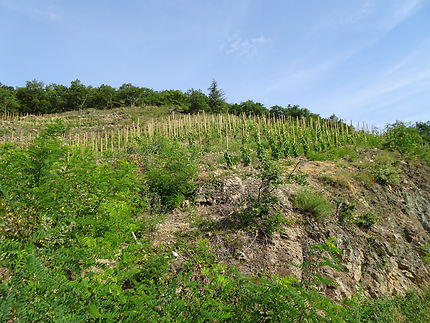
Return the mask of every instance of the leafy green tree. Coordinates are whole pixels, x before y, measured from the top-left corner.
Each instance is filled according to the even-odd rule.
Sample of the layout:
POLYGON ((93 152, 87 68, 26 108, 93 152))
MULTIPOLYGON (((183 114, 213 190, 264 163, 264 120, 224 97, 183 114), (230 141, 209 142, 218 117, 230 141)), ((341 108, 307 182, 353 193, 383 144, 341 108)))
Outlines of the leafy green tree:
POLYGON ((280 117, 284 115, 285 111, 285 109, 281 106, 277 105, 270 107, 270 114, 276 117, 280 117))
POLYGON ((264 105, 262 103, 251 101, 253 100, 249 100, 247 101, 239 103, 241 104, 236 104, 230 105, 229 110, 230 113, 233 113, 237 115, 244 113, 248 115, 251 114, 258 115, 265 114, 268 112, 264 105))
POLYGON ((130 83, 126 83, 122 85, 121 85, 117 92, 117 98, 120 103, 121 106, 129 106, 133 107, 138 106, 140 101, 142 97, 143 92, 141 88, 135 86, 130 83))
POLYGON ((45 88, 46 94, 51 106, 52 112, 63 112, 68 111, 67 108, 67 102, 68 92, 69 90, 67 86, 53 83, 45 88))
POLYGON ((307 118, 311 116, 311 114, 309 110, 305 108, 300 108, 300 106, 298 105, 292 105, 288 104, 287 108, 284 109, 284 116, 288 117, 297 118, 307 118))
POLYGON ((216 80, 212 80, 212 82, 209 88, 208 89, 209 92, 208 99, 209 97, 208 104, 212 112, 217 113, 219 113, 224 112, 226 105, 224 92, 219 88, 217 83, 216 80))
POLYGON ((93 89, 92 90, 91 101, 90 106, 99 109, 112 109, 115 105, 114 99, 115 97, 116 89, 108 85, 103 84, 98 87, 93 89))
POLYGON ((426 142, 430 143, 430 121, 426 121, 428 122, 416 122, 415 127, 418 131, 421 136, 426 142))
POLYGON ((164 90, 166 91, 162 91, 160 95, 161 95, 162 104, 165 105, 170 105, 183 107, 188 105, 188 98, 186 94, 179 90, 164 90))
POLYGON ((44 87, 44 83, 36 80, 31 81, 27 81, 25 87, 18 87, 16 90, 16 97, 20 105, 21 112, 36 113, 49 113, 51 110, 51 106, 45 91, 44 87))
POLYGON ((200 90, 191 89, 187 91, 186 95, 188 96, 189 106, 188 111, 191 113, 196 113, 200 111, 210 111, 210 108, 208 102, 209 100, 207 96, 200 90))
POLYGON ((3 113, 16 111, 19 109, 19 105, 18 101, 16 97, 15 90, 13 87, 4 85, 0 83, 0 109, 1 109, 3 113))
POLYGON ((84 85, 78 79, 73 81, 72 81, 67 93, 67 100, 66 107, 67 111, 87 108, 90 100, 91 91, 91 87, 87 87, 84 85))

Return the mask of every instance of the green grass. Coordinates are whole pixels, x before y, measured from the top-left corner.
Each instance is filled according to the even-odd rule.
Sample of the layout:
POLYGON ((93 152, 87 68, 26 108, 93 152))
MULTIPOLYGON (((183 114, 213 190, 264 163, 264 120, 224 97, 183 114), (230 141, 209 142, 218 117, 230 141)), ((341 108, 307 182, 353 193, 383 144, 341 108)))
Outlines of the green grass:
POLYGON ((326 197, 322 193, 316 192, 310 189, 303 189, 292 195, 292 200, 294 207, 303 212, 308 213, 315 217, 318 221, 322 222, 331 215, 332 215, 334 211, 332 203, 328 201, 326 197))

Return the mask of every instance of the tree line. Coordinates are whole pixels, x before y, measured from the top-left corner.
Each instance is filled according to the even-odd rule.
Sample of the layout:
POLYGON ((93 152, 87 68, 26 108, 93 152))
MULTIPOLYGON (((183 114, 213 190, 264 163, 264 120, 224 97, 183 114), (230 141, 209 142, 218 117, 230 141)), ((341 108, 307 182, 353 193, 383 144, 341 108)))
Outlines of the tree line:
POLYGON ((83 85, 79 80, 72 81, 69 86, 54 83, 47 85, 37 80, 27 81, 24 87, 16 87, 0 84, 0 113, 18 113, 38 114, 59 113, 68 111, 90 109, 110 109, 119 107, 138 106, 170 106, 189 113, 205 112, 216 113, 251 114, 257 115, 266 114, 298 118, 319 117, 305 108, 301 108, 297 105, 289 105, 285 108, 277 105, 268 109, 261 103, 250 100, 239 103, 227 103, 223 92, 218 86, 217 82, 213 79, 207 94, 200 90, 192 89, 185 92, 178 90, 170 90, 156 91, 149 88, 136 86, 126 82, 118 88, 103 84, 97 87, 83 85))

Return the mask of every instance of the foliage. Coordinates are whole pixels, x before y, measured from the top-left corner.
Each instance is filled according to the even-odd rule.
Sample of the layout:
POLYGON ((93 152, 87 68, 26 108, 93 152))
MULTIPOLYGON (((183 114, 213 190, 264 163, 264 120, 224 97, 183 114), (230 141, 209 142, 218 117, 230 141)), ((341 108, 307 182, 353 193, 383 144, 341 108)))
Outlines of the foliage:
MULTIPOLYGON (((69 321, 73 322, 96 321, 214 321, 251 322, 274 321, 296 322, 343 321, 428 321, 430 317, 429 307, 430 292, 408 294, 390 299, 374 299, 356 297, 336 302, 324 296, 320 291, 334 284, 323 275, 325 266, 340 271, 339 251, 333 238, 310 246, 306 259, 301 267, 304 274, 302 278, 272 276, 248 277, 238 274, 235 269, 219 264, 207 240, 158 248, 149 243, 149 232, 154 224, 153 216, 149 216, 149 199, 157 194, 166 207, 175 205, 194 190, 193 181, 197 172, 192 149, 175 140, 157 136, 137 138, 139 156, 133 156, 140 168, 135 163, 113 155, 89 151, 83 147, 68 147, 58 137, 67 130, 65 124, 58 122, 47 127, 38 138, 25 147, 8 144, 0 147, 0 321, 69 321), (180 257, 180 261, 171 262, 173 256, 180 257)), ((274 190, 281 182, 281 173, 277 165, 261 154, 258 194, 248 200, 240 219, 266 236, 281 229, 285 219, 279 209, 274 190)), ((324 218, 332 212, 332 205, 318 193, 308 190, 312 193, 295 194, 293 201, 295 206, 309 212, 326 209, 317 218, 324 218)), ((368 224, 373 219, 362 217, 368 224)))
POLYGON ((210 111, 210 108, 208 102, 208 97, 200 90, 191 89, 185 94, 187 94, 189 102, 189 106, 188 111, 191 113, 196 113, 200 111, 210 111))
POLYGON ((339 200, 341 201, 337 201, 338 219, 341 224, 349 223, 354 222, 354 212, 356 209, 356 204, 354 203, 349 203, 345 201, 339 200))
POLYGON ((361 227, 368 229, 370 228, 380 220, 380 217, 371 212, 364 212, 354 219, 354 223, 361 227))
POLYGON ((401 170, 398 165, 398 159, 394 153, 388 152, 380 152, 375 158, 375 162, 373 166, 371 171, 375 181, 382 185, 388 185, 395 186, 400 183, 400 176, 401 170))
POLYGON ((292 195, 292 201, 294 206, 301 211, 309 213, 315 217, 319 221, 323 221, 329 216, 333 213, 333 205, 320 193, 314 191, 310 189, 302 189, 292 195))
POLYGON ((420 147, 422 140, 418 129, 401 121, 397 121, 396 123, 387 125, 386 128, 386 133, 384 147, 392 150, 396 149, 403 153, 414 153, 420 147))
POLYGON ((426 121, 428 122, 416 122, 415 127, 425 143, 430 143, 430 121, 426 121))
POLYGON ((197 166, 194 160, 195 156, 193 152, 176 142, 171 142, 166 138, 158 137, 154 137, 140 142, 140 149, 146 178, 149 189, 155 196, 160 198, 162 205, 169 209, 179 206, 181 202, 193 194, 195 187, 193 180, 197 174, 197 166))
POLYGON ((0 83, 0 111, 5 114, 8 112, 16 112, 19 106, 18 99, 17 101, 15 90, 13 87, 7 86, 0 83))
POLYGON ((396 167, 392 165, 380 165, 376 167, 376 168, 372 173, 378 183, 382 185, 390 185, 394 186, 399 184, 400 182, 399 174, 400 172, 399 168, 396 167))
POLYGON ((44 83, 36 80, 31 81, 27 81, 25 87, 20 87, 16 89, 16 97, 20 105, 24 108, 19 110, 23 112, 34 113, 49 113, 49 102, 45 93, 44 87, 44 83))
POLYGON ((145 187, 136 175, 136 169, 131 163, 119 160, 114 163, 98 159, 88 151, 74 150, 63 145, 57 136, 63 130, 60 122, 49 127, 27 149, 9 146, 0 151, 0 228, 1 232, 0 257, 3 266, 10 269, 12 277, 0 284, 1 313, 0 322, 13 318, 21 321, 72 320, 87 320, 98 316, 108 318, 113 316, 102 314, 121 299, 109 298, 109 294, 120 296, 121 286, 125 281, 128 269, 137 249, 130 244, 141 237, 149 229, 142 213, 146 208, 145 187), (126 276, 116 277, 115 270, 104 263, 122 264, 126 276))
POLYGON ((430 244, 427 243, 420 246, 420 249, 424 256, 423 257, 424 261, 429 264, 430 264, 430 244))
POLYGON ((224 153, 224 158, 226 162, 226 164, 228 168, 232 168, 234 164, 233 158, 229 151, 227 149, 224 153))
POLYGON ((258 176, 261 180, 259 186, 257 195, 251 194, 247 197, 245 209, 235 213, 236 218, 238 219, 241 226, 246 227, 251 227, 271 236, 275 232, 281 230, 283 224, 287 223, 283 214, 276 208, 279 203, 279 198, 272 192, 282 183, 280 169, 275 163, 265 160, 260 163, 259 168, 260 172, 258 176))
POLYGON ((233 104, 229 105, 228 110, 228 112, 236 115, 240 115, 244 114, 248 115, 252 114, 253 115, 257 115, 266 114, 267 110, 262 103, 251 101, 253 100, 247 100, 249 101, 242 102, 239 104, 233 104))
POLYGON ((296 183, 302 186, 306 186, 310 184, 309 183, 307 179, 309 176, 310 175, 299 170, 296 172, 292 172, 288 177, 288 181, 296 183))
POLYGON ((217 83, 216 80, 212 80, 210 87, 208 89, 209 92, 208 97, 208 104, 212 113, 219 113, 224 112, 225 107, 226 105, 223 91, 219 88, 217 83))
POLYGON ((249 151, 245 146, 246 145, 242 145, 240 149, 241 149, 241 160, 244 166, 248 166, 250 165, 252 161, 249 151))

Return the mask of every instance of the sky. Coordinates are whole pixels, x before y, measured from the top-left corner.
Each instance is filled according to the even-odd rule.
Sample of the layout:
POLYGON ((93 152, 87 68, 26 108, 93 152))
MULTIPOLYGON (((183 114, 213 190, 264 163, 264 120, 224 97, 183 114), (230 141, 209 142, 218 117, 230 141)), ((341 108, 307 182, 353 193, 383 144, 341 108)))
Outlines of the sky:
POLYGON ((0 0, 0 82, 12 86, 25 86, 26 81, 36 79, 47 84, 54 83, 68 85, 77 78, 86 85, 98 86, 103 83, 116 87, 128 83, 157 90, 174 89, 185 91, 192 88, 206 92, 213 78, 225 93, 227 102, 234 103, 250 100, 263 103, 267 108, 277 105, 297 104, 325 117, 335 114, 342 119, 365 122, 371 125, 380 126, 400 120, 409 122, 430 120, 430 0, 309 0, 305 1, 295 0, 103 0, 0 0))

